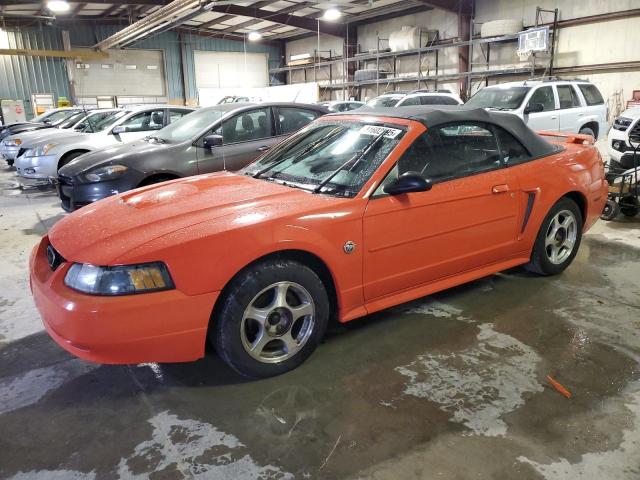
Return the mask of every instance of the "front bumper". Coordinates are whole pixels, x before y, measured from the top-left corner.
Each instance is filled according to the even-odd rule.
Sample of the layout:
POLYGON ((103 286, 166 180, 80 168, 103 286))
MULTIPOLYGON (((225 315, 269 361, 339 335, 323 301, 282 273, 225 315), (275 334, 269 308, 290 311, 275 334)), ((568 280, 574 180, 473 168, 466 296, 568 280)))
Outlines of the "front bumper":
POLYGON ((611 159, 619 162, 623 154, 628 151, 632 151, 633 149, 629 142, 628 133, 634 125, 632 125, 625 131, 616 130, 612 128, 609 132, 607 139, 607 152, 611 159), (618 148, 613 148, 615 144, 618 148))
POLYGON ((15 165, 18 176, 31 179, 38 180, 48 181, 49 178, 57 175, 57 168, 58 158, 54 155, 50 155, 38 157, 27 157, 23 155, 16 158, 15 165))
POLYGON ((129 185, 128 181, 121 179, 111 181, 92 183, 78 183, 72 178, 61 175, 59 175, 55 183, 58 195, 61 200, 61 205, 63 209, 69 212, 74 211, 82 207, 102 199, 136 187, 129 185))
POLYGON ((60 346, 77 357, 97 363, 110 364, 132 364, 150 362, 179 362, 196 360, 204 356, 206 335, 211 313, 220 292, 189 296, 177 290, 114 297, 86 295, 68 288, 63 280, 71 264, 64 262, 53 272, 47 263, 46 250, 50 240, 45 236, 32 252, 30 260, 30 284, 35 303, 40 313, 47 332, 60 346))

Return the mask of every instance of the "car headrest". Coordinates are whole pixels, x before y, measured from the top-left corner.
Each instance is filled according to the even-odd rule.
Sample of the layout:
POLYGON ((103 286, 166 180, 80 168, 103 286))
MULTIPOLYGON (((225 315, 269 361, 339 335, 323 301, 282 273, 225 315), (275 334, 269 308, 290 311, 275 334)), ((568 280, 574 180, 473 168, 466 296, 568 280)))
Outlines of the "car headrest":
POLYGON ((255 127, 253 120, 248 114, 244 114, 241 118, 242 126, 245 131, 252 131, 256 128, 255 127))
POLYGON ((163 122, 163 113, 161 112, 153 112, 152 115, 152 120, 154 124, 162 124, 163 122))

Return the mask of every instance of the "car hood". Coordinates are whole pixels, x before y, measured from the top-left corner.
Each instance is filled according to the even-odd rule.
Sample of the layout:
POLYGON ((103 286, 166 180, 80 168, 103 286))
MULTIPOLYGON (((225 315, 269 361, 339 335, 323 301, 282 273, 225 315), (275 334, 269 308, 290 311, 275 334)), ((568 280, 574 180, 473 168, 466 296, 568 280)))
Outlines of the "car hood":
POLYGON ((9 131, 13 134, 29 131, 43 129, 55 128, 50 125, 43 123, 22 123, 20 124, 15 124, 8 127, 9 131))
POLYGON ((91 152, 79 157, 60 169, 59 173, 67 177, 72 177, 92 169, 100 165, 113 164, 124 164, 129 165, 129 159, 139 160, 140 156, 149 154, 152 155, 157 154, 159 151, 177 147, 175 145, 152 143, 142 140, 138 140, 131 143, 127 143, 91 152))
POLYGON ((7 138, 13 140, 14 140, 19 138, 22 142, 21 146, 24 148, 29 148, 31 144, 37 142, 58 136, 59 135, 64 134, 65 130, 60 130, 56 128, 47 128, 45 129, 39 129, 23 132, 19 134, 15 134, 7 138))
POLYGON ((634 107, 627 109, 618 116, 629 118, 634 120, 640 118, 640 107, 634 107))
POLYGON ((219 172, 148 186, 105 199, 84 207, 56 223, 49 233, 51 243, 65 259, 69 261, 99 265, 111 265, 126 262, 127 255, 132 251, 160 237, 191 227, 190 238, 197 238, 201 231, 197 226, 206 222, 216 222, 214 231, 221 232, 302 212, 308 212, 329 204, 348 200, 319 195, 242 175, 225 172, 219 172))

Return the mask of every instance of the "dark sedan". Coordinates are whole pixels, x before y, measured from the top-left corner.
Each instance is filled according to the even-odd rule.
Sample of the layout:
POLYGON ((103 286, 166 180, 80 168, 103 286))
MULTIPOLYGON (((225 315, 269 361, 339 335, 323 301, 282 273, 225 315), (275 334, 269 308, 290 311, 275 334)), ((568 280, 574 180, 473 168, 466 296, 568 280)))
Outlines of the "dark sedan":
POLYGON ((72 116, 77 115, 83 112, 83 109, 77 108, 65 108, 51 111, 34 118, 30 121, 26 122, 19 122, 7 125, 0 125, 0 141, 9 136, 20 133, 47 128, 52 128, 57 126, 72 116))
POLYGON ((136 188, 177 178, 223 170, 235 171, 242 168, 289 135, 328 111, 322 106, 293 103, 280 103, 246 104, 233 103, 200 109, 184 117, 143 140, 82 155, 59 170, 57 188, 64 210, 71 211, 106 197, 136 188))

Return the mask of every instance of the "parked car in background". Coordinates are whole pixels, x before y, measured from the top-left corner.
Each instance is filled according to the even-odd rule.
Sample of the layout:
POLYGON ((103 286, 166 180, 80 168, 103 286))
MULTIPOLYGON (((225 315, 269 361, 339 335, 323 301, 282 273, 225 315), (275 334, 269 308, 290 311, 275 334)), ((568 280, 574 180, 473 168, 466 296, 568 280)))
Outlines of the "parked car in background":
POLYGON ((633 107, 626 110, 614 120, 611 130, 609 131, 607 148, 612 164, 616 167, 621 168, 620 161, 625 152, 633 152, 640 142, 640 107, 633 107))
POLYGON ((30 184, 48 182, 50 177, 57 177, 58 169, 65 165, 75 158, 88 152, 133 141, 147 136, 193 111, 191 107, 171 106, 162 105, 158 106, 147 105, 122 110, 94 125, 95 133, 73 132, 51 139, 34 142, 22 155, 16 158, 15 164, 18 175, 23 183, 30 184))
POLYGON ((354 110, 366 104, 363 102, 352 100, 347 101, 333 101, 319 102, 318 104, 326 108, 331 113, 340 112, 354 110))
POLYGON ((6 126, 0 126, 0 141, 9 136, 15 134, 38 129, 51 128, 56 126, 71 116, 76 114, 82 111, 82 108, 72 107, 53 109, 33 118, 31 121, 14 123, 6 126))
POLYGON ((120 111, 120 109, 102 109, 98 110, 82 111, 69 117, 54 128, 39 129, 25 132, 13 135, 6 138, 0 142, 0 155, 6 160, 9 165, 13 165, 15 158, 21 155, 29 148, 31 143, 42 141, 72 132, 80 132, 93 133, 96 125, 106 118, 120 111))
POLYGON ((187 176, 222 170, 237 170, 245 166, 273 146, 291 134, 328 112, 323 106, 289 103, 236 104, 231 103, 201 109, 155 133, 143 140, 86 154, 63 167, 59 171, 57 188, 64 209, 70 211, 109 196, 143 186, 187 176))
POLYGON ((405 106, 426 105, 459 105, 463 103, 459 97, 448 90, 431 91, 427 90, 416 90, 408 92, 392 92, 386 93, 367 102, 366 105, 371 108, 388 108, 405 106))
POLYGON ((219 104, 240 103, 246 103, 250 101, 249 97, 243 96, 225 96, 216 103, 219 104))
MULTIPOLYGON (((81 358, 99 363, 124 364, 192 361, 204 356, 207 340, 226 363, 245 376, 262 377, 280 374, 300 366, 322 340, 330 318, 344 322, 521 264, 540 275, 557 275, 570 265, 578 251, 582 234, 597 221, 608 195, 601 155, 591 142, 569 136, 559 145, 543 139, 513 115, 445 106, 345 112, 324 116, 283 142, 239 173, 221 172, 154 185, 112 197, 59 220, 34 249, 30 258, 30 286, 48 333, 63 348, 81 358)), ((227 127, 238 134, 239 123, 250 125, 242 114, 227 127)))
POLYGON ((394 106, 401 107, 421 105, 461 105, 463 103, 460 97, 448 91, 417 91, 406 95, 394 106))
POLYGON ((597 139, 608 131, 607 108, 603 98, 596 86, 589 82, 580 80, 553 80, 512 82, 484 87, 469 99, 465 105, 475 108, 482 108, 509 112, 522 118, 528 126, 534 130, 558 131, 565 133, 577 133, 590 135, 597 139))

